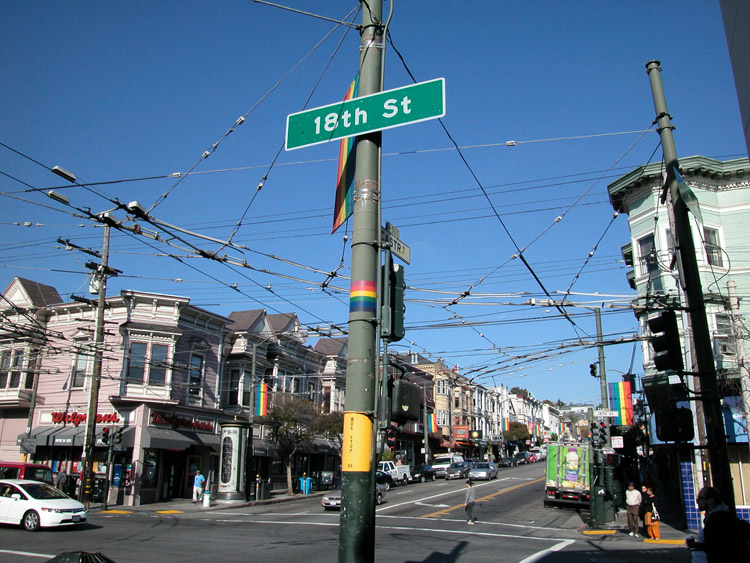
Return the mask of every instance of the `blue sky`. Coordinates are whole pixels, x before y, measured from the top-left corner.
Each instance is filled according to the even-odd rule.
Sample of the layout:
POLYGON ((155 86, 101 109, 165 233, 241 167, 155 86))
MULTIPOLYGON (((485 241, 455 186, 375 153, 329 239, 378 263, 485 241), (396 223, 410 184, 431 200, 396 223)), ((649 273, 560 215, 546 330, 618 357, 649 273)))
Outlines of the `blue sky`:
MULTIPOLYGON (((395 2, 386 59, 386 89, 412 83, 393 46, 418 81, 445 77, 447 110, 443 123, 472 168, 468 169, 437 121, 391 129, 383 134, 383 218, 401 229, 401 239, 411 247, 413 261, 407 268, 407 338, 398 345, 444 360, 483 383, 527 387, 539 398, 599 401, 599 386, 588 374, 597 350, 573 345, 577 339, 592 340, 596 328, 590 308, 571 309, 577 327, 560 318, 555 308, 523 305, 544 298, 538 283, 514 255, 519 249, 549 292, 591 307, 602 306, 606 338, 634 335, 638 325, 626 306, 631 296, 619 248, 628 242, 627 217, 613 218, 605 186, 642 163, 661 159, 656 132, 647 130, 655 117, 645 63, 659 58, 679 156, 700 154, 722 160, 746 156, 735 90, 718 3, 701 1, 631 2, 395 2), (503 222, 497 217, 472 174, 477 177, 503 222), (471 296, 450 307, 449 303, 469 289, 471 296)), ((18 275, 55 286, 63 296, 87 294, 86 255, 67 251, 55 241, 59 237, 88 248, 101 248, 102 230, 42 194, 52 187, 69 196, 72 205, 96 212, 113 208, 111 200, 141 202, 158 220, 225 241, 243 217, 233 241, 248 248, 221 251, 255 268, 237 268, 188 255, 185 250, 118 232, 113 235, 110 264, 124 273, 108 282, 110 296, 126 288, 187 296, 194 304, 225 315, 235 310, 266 308, 271 313, 296 311, 308 327, 346 324, 351 250, 343 239, 346 227, 330 235, 338 143, 282 152, 286 115, 341 100, 358 67, 359 36, 341 26, 314 49, 336 24, 248 1, 200 2, 4 2, 0 38, 0 143, 0 285, 3 289, 18 275), (57 165, 75 173, 88 187, 73 186, 48 171, 57 165), (321 287, 332 270, 339 274, 325 291, 321 287), (246 121, 226 135, 241 115, 246 121)), ((286 5, 341 20, 358 2, 287 0, 286 5)), ((606 347, 610 381, 629 369, 633 344, 606 347)), ((211 252, 219 248, 215 243, 192 238, 193 244, 211 252)), ((641 372, 639 351, 633 371, 641 372)))

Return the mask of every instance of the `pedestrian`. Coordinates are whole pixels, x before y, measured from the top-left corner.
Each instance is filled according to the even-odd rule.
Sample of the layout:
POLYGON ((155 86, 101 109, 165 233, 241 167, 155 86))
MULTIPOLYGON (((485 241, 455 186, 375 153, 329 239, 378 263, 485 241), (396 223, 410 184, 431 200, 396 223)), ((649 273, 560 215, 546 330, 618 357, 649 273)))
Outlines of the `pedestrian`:
POLYGON ((66 467, 64 463, 61 463, 55 478, 55 487, 60 490, 64 492, 66 487, 68 477, 66 471, 66 467))
POLYGON ((205 477, 201 474, 200 470, 196 470, 193 486, 193 497, 192 502, 194 503, 202 500, 205 481, 205 477))
POLYGON ((704 525, 697 542, 691 538, 686 539, 687 546, 693 551, 693 561, 708 561, 708 563, 732 561, 750 560, 750 524, 732 515, 728 507, 723 501, 720 491, 713 487, 704 487, 699 491, 696 501, 699 511, 705 512, 704 525))
POLYGON ((644 505, 644 521, 648 538, 655 540, 660 540, 660 517, 655 502, 655 496, 652 487, 646 487, 646 492, 645 496, 642 500, 642 504, 644 505))
POLYGON ((465 482, 467 487, 465 495, 465 510, 467 514, 467 525, 474 525, 475 521, 474 513, 473 512, 476 501, 475 492, 473 488, 473 483, 470 479, 465 482))
POLYGON ((629 482, 627 488, 625 495, 627 519, 630 536, 639 537, 639 516, 642 499, 641 493, 635 488, 635 483, 629 482))

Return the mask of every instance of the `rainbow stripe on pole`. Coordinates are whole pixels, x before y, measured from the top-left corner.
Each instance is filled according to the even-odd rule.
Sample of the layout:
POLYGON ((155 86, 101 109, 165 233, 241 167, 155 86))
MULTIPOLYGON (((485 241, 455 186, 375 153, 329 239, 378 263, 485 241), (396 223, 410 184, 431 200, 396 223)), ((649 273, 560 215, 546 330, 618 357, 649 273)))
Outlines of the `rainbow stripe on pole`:
MULTIPOLYGON (((333 223, 331 235, 353 214, 353 186, 355 167, 355 159, 356 137, 341 138, 339 150, 335 204, 334 209, 333 223)), ((343 100, 345 101, 358 97, 359 73, 352 82, 343 100)))
POLYGON ((377 289, 376 282, 368 280, 353 280, 350 289, 350 312, 364 312, 374 314, 376 313, 377 297, 377 289))
POLYGON ((256 386, 256 403, 255 416, 266 416, 268 412, 268 384, 263 383, 256 386))
POLYGON ((617 412, 614 423, 616 425, 633 425, 633 407, 631 390, 631 386, 630 382, 616 382, 614 383, 609 383, 609 395, 610 409, 617 412))

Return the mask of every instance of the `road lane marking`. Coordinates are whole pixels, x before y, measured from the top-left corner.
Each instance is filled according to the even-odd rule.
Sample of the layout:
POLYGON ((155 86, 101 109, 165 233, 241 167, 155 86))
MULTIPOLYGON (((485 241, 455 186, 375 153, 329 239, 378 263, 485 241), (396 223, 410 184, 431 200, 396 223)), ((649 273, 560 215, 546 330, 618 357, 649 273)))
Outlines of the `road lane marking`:
POLYGON ((183 514, 184 512, 185 511, 175 510, 159 510, 161 511, 156 511, 157 514, 183 514))
POLYGON ((561 550, 574 543, 574 540, 563 540, 563 541, 549 548, 536 553, 520 561, 519 563, 535 563, 550 554, 561 550))
POLYGON ((585 535, 600 535, 615 534, 617 530, 608 529, 605 529, 601 530, 584 530, 583 533, 585 535))
POLYGON ((133 512, 134 511, 120 510, 104 510, 99 512, 99 514, 132 514, 133 512))
POLYGON ((48 560, 57 556, 54 555, 38 553, 34 553, 22 551, 0 549, 0 553, 3 553, 11 555, 19 555, 23 556, 32 557, 43 558, 48 560))
MULTIPOLYGON (((496 526, 512 527, 533 530, 548 530, 560 532, 578 533, 576 531, 565 528, 561 528, 548 526, 533 526, 521 524, 515 524, 499 522, 481 521, 477 521, 485 525, 496 526)), ((413 519, 420 520, 424 518, 424 516, 400 516, 378 515, 379 518, 404 519, 413 519)), ((465 520, 443 518, 440 522, 450 522, 463 523, 465 520)))
MULTIPOLYGON (((495 497, 519 488, 545 481, 544 477, 533 481, 527 482, 513 486, 480 498, 475 502, 479 502, 489 500, 495 497)), ((421 518, 427 518, 438 517, 460 508, 464 508, 465 504, 462 503, 433 513, 421 516, 421 518)))

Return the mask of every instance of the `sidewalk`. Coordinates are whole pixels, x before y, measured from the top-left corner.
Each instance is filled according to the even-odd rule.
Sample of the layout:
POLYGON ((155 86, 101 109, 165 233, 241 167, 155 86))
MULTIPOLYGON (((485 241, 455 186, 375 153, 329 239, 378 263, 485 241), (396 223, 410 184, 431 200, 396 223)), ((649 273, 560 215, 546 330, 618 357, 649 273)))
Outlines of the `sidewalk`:
POLYGON ((90 509, 91 513, 112 514, 148 513, 159 514, 178 514, 190 512, 194 513, 260 505, 266 505, 318 497, 322 496, 328 491, 316 491, 308 495, 298 494, 288 496, 286 489, 272 490, 269 499, 255 501, 222 503, 212 499, 209 507, 204 507, 202 501, 194 503, 188 498, 175 499, 163 502, 146 504, 135 506, 111 505, 105 511, 102 504, 91 504, 90 509))
POLYGON ((581 533, 589 538, 600 536, 603 538, 621 539, 655 545, 672 545, 685 547, 685 538, 696 534, 676 528, 673 523, 675 520, 668 517, 664 518, 660 521, 660 540, 652 540, 644 536, 645 530, 642 524, 639 532, 640 536, 639 538, 632 537, 628 535, 627 515, 624 509, 617 512, 615 522, 607 523, 594 529, 589 526, 589 524, 584 524, 580 529, 581 533))

